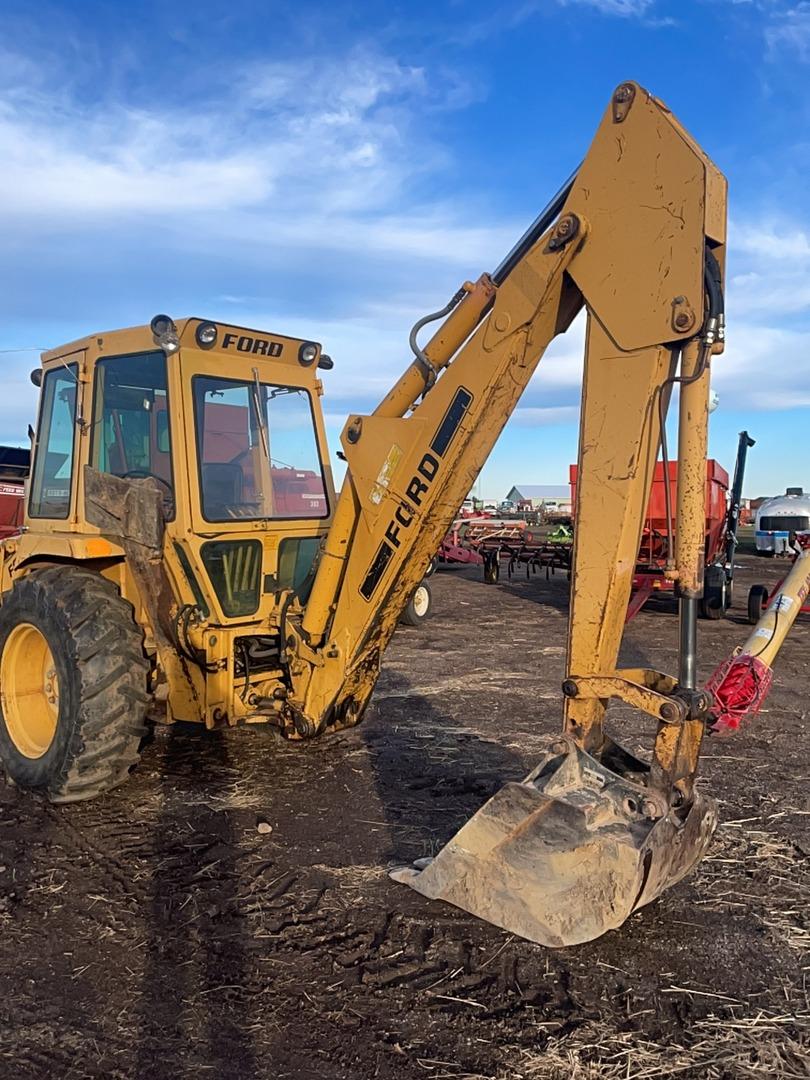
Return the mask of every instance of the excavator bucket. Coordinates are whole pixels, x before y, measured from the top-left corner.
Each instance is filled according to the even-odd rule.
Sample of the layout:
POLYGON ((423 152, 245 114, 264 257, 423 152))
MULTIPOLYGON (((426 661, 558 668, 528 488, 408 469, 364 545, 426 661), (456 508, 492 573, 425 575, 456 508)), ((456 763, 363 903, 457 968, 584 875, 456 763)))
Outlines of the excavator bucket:
POLYGON ((473 816, 432 860, 422 860, 413 868, 395 869, 390 876, 428 897, 443 900, 529 940, 554 948, 587 942, 620 925, 635 911, 685 875, 704 854, 718 821, 714 802, 696 792, 688 808, 672 809, 644 783, 650 768, 609 741, 600 761, 585 752, 569 738, 557 738, 533 772, 522 782, 507 783, 473 816))

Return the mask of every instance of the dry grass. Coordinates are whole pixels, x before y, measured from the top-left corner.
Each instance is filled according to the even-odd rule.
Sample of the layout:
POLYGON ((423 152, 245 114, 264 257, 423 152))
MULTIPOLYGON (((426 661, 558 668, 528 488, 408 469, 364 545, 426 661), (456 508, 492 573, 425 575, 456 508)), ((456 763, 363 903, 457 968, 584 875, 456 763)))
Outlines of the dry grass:
POLYGON ((648 1080, 680 1076, 705 1080, 805 1080, 810 1074, 810 1013, 796 1015, 759 1012, 753 1016, 738 1019, 730 1009, 728 1016, 713 1016, 693 1022, 689 1046, 679 1042, 661 1043, 651 1041, 635 1032, 608 1032, 599 1025, 587 1025, 568 1038, 550 1040, 542 1052, 520 1051, 509 1075, 512 1080, 648 1080))
POLYGON ((700 875, 700 887, 704 897, 696 902, 717 910, 725 908, 738 913, 747 911, 790 949, 801 955, 810 950, 810 876, 807 871, 807 860, 795 845, 766 827, 768 819, 758 819, 726 822, 721 826, 711 854, 702 863, 700 875))

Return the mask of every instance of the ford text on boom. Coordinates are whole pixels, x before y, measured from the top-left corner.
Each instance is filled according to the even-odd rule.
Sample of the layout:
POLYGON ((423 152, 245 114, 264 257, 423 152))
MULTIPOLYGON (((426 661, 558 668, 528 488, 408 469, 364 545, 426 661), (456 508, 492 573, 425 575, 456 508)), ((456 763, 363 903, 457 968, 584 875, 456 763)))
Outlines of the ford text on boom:
MULTIPOLYGON (((360 593, 366 600, 370 600, 372 595, 401 542, 401 529, 409 529, 414 519, 414 511, 404 504, 400 504, 386 528, 384 537, 360 587, 360 593)), ((423 495, 427 493, 438 472, 440 463, 438 458, 430 453, 425 453, 407 486, 405 496, 415 508, 421 507, 423 495)))
POLYGON ((473 395, 463 386, 457 389, 430 444, 430 452, 424 454, 405 490, 405 497, 415 509, 400 503, 386 529, 384 536, 360 587, 360 592, 364 599, 370 601, 374 591, 403 540, 402 530, 408 530, 414 521, 415 513, 422 505, 422 498, 428 491, 438 472, 440 464, 473 401, 473 395))
POLYGON ((281 343, 260 338, 256 338, 245 335, 238 336, 231 333, 226 333, 223 338, 222 349, 231 349, 235 346, 237 351, 259 355, 277 357, 281 355, 283 348, 281 343))
MULTIPOLYGON (((417 469, 416 473, 409 482, 405 492, 406 497, 417 507, 421 506, 422 497, 428 490, 439 468, 439 462, 431 453, 425 453, 417 469)), ((397 549, 400 545, 400 527, 407 528, 413 523, 413 513, 406 507, 400 504, 385 531, 385 538, 397 549)))

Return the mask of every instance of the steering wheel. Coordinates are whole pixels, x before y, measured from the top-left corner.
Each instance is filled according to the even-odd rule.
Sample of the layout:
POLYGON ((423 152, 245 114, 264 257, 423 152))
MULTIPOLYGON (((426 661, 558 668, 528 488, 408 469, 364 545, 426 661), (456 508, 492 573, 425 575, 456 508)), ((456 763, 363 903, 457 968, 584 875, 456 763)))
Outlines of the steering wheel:
POLYGON ((120 478, 126 479, 129 478, 152 478, 165 486, 170 496, 174 497, 173 489, 170 483, 156 474, 146 469, 136 468, 121 474, 120 478))

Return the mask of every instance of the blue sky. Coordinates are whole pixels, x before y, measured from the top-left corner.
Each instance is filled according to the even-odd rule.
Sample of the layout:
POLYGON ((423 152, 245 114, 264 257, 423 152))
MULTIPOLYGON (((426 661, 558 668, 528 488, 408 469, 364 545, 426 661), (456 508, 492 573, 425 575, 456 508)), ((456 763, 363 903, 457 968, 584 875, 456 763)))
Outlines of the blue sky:
MULTIPOLYGON (((632 77, 665 100, 730 178, 729 327, 727 353, 715 363, 714 385, 722 402, 712 418, 711 452, 730 469, 742 426, 759 440, 751 453, 747 494, 773 493, 795 483, 810 488, 810 184, 810 3, 775 0, 532 0, 491 4, 476 0, 396 3, 152 2, 0 2, 0 307, 0 350, 4 350, 5 391, 0 399, 0 441, 22 441, 36 401, 27 377, 37 351, 95 331, 147 322, 157 311, 199 315, 320 340, 336 362, 323 398, 334 445, 347 412, 371 409, 407 361, 407 332, 417 316, 443 305, 461 281, 493 268, 583 154, 615 84, 632 77)), ((561 483, 574 456, 582 332, 576 325, 546 356, 483 473, 481 494, 502 497, 513 483, 561 483)))

